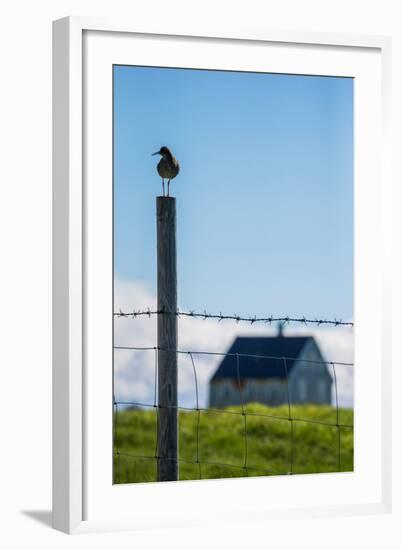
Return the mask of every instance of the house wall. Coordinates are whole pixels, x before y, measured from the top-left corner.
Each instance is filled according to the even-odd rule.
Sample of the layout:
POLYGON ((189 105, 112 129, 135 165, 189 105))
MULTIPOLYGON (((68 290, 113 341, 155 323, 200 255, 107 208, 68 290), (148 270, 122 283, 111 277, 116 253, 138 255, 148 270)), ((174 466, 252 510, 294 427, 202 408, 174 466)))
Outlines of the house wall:
POLYGON ((228 379, 215 381, 210 384, 209 405, 212 408, 219 408, 231 405, 241 405, 241 400, 245 403, 256 402, 272 406, 277 406, 287 402, 287 389, 285 380, 277 379, 252 379, 244 381, 240 389, 235 381, 228 379))

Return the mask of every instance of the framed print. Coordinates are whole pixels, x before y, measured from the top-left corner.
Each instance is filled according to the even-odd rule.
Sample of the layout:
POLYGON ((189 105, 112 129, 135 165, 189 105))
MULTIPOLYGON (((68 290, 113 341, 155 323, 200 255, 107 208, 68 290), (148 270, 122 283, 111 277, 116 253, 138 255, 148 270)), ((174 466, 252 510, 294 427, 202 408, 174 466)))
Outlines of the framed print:
POLYGON ((54 22, 54 198, 53 515, 54 528, 69 532, 190 524, 223 520, 260 521, 275 517, 301 517, 310 514, 351 514, 386 511, 390 505, 389 435, 386 429, 389 416, 390 368, 386 273, 387 213, 390 205, 387 121, 389 94, 389 39, 378 37, 337 36, 308 33, 181 29, 149 29, 86 18, 67 18, 54 22))

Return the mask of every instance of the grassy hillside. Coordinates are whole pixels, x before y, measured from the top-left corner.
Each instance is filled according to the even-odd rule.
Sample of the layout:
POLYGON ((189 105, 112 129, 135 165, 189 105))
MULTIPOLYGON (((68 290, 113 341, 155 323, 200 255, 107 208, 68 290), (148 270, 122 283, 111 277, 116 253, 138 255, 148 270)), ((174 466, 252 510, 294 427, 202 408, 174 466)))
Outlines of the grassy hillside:
MULTIPOLYGON (((278 474, 301 473, 334 472, 339 471, 338 435, 340 431, 340 471, 353 471, 353 429, 336 427, 336 410, 328 406, 292 406, 292 423, 288 419, 288 406, 271 408, 258 404, 249 404, 246 408, 246 447, 244 416, 230 413, 242 411, 238 406, 216 412, 201 411, 198 431, 198 412, 181 411, 179 418, 180 479, 199 479, 200 475, 204 478, 221 478, 278 474), (196 463, 198 445, 201 467, 196 463), (247 470, 243 469, 245 453, 247 454, 247 470), (335 426, 327 426, 316 422, 331 423, 335 426), (283 419, 268 418, 269 414, 283 419), (315 422, 305 422, 300 419, 315 422)), ((156 481, 156 413, 152 410, 129 410, 118 412, 115 418, 115 452, 115 483, 126 483, 156 481)), ((353 411, 349 409, 339 409, 339 424, 353 425, 353 411)))

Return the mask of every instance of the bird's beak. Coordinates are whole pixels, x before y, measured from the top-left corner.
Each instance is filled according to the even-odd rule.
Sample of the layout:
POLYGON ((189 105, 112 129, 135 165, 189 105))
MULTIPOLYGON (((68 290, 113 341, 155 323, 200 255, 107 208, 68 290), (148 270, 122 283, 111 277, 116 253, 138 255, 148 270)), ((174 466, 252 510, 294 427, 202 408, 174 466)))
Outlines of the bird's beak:
POLYGON ((151 154, 153 155, 150 156, 153 156, 161 153, 158 151, 151 154))

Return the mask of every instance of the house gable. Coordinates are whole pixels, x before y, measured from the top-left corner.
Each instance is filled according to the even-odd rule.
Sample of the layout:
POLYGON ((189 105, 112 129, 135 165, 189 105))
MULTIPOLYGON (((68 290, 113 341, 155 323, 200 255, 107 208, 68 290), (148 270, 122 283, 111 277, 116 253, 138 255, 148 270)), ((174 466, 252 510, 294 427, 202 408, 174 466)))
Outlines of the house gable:
POLYGON ((328 365, 321 353, 319 348, 312 338, 305 345, 297 360, 294 364, 289 377, 289 387, 290 399, 292 403, 310 403, 331 404, 331 399, 332 376, 329 371, 328 365))
POLYGON ((299 355, 294 363, 289 377, 290 379, 298 376, 303 372, 307 370, 314 373, 314 375, 325 378, 330 384, 332 381, 332 376, 329 369, 330 369, 329 364, 325 359, 322 354, 314 339, 310 338, 305 344, 299 355))

